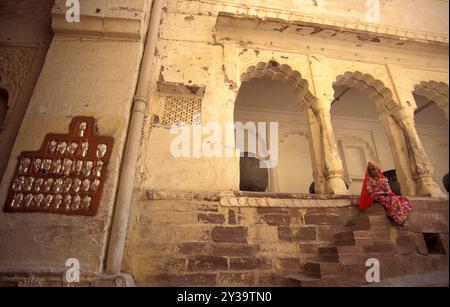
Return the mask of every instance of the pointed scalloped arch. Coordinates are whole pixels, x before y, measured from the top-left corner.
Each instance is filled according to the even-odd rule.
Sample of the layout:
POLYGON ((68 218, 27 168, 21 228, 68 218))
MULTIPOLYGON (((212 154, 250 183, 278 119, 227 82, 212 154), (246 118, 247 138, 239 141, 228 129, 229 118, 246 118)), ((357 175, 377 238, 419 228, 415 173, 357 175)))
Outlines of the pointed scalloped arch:
POLYGON ((280 80, 287 84, 295 90, 302 110, 312 104, 317 98, 309 91, 309 84, 307 80, 302 78, 302 75, 298 71, 294 70, 288 65, 279 63, 275 61, 270 61, 268 62, 260 62, 247 68, 246 72, 241 74, 241 82, 246 82, 255 79, 266 77, 275 80, 280 80))
POLYGON ((413 93, 419 96, 423 96, 424 97, 431 102, 435 102, 441 109, 445 110, 449 105, 449 85, 443 82, 431 81, 424 81, 419 84, 415 86, 413 93))
POLYGON ((333 83, 333 87, 338 86, 345 86, 357 89, 361 92, 367 94, 370 99, 374 100, 377 105, 382 105, 386 110, 390 111, 398 107, 398 103, 394 100, 393 95, 391 90, 385 86, 383 82, 375 78, 369 74, 364 74, 358 71, 350 72, 352 71, 348 71, 343 74, 336 77, 336 81, 333 83))

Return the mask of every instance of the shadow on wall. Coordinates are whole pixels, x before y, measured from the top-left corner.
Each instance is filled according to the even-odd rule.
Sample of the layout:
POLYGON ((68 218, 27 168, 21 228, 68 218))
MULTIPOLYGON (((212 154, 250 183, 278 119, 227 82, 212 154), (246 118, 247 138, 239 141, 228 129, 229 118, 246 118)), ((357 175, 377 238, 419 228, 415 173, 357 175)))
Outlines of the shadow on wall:
POLYGON ((1 88, 0 89, 0 135, 3 130, 4 121, 6 117, 8 109, 8 101, 9 97, 8 93, 5 89, 1 88))

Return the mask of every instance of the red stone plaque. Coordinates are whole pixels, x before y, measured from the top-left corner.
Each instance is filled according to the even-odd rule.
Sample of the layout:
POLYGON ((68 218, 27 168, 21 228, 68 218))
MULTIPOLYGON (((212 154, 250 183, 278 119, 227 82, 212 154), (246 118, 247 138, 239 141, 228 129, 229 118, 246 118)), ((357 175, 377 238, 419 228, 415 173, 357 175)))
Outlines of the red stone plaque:
POLYGON ((11 182, 4 208, 4 212, 43 212, 70 215, 81 215, 92 216, 96 214, 100 201, 104 183, 107 175, 107 169, 113 144, 113 137, 93 135, 96 129, 94 117, 74 117, 70 125, 69 134, 47 134, 39 151, 22 152, 18 159, 14 176, 11 182))

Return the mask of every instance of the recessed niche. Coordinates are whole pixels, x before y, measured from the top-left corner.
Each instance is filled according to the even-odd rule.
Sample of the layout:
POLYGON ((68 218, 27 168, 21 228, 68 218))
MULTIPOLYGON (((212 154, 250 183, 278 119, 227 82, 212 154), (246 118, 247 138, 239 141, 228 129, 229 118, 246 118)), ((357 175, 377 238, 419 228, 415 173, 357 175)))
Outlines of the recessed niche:
POLYGON ((436 233, 423 233, 423 235, 427 248, 429 254, 445 254, 445 250, 440 236, 436 233))

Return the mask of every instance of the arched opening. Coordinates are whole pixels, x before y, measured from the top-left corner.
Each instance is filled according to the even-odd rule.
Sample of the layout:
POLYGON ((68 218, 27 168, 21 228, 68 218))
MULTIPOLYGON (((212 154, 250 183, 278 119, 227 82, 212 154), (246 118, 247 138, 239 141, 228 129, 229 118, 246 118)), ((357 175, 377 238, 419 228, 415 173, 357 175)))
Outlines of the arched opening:
POLYGON ((433 82, 423 82, 415 88, 413 94, 417 107, 414 114, 414 119, 417 132, 421 140, 434 171, 434 180, 440 187, 442 191, 448 191, 448 178, 447 181, 447 188, 445 177, 449 172, 449 163, 448 159, 449 151, 449 136, 448 121, 445 115, 444 108, 448 108, 448 84, 433 82))
MULTIPOLYGON (((259 64, 250 68, 244 77, 236 99, 234 114, 234 121, 244 124, 254 123, 254 127, 259 128, 258 123, 266 123, 265 127, 266 131, 259 129, 254 133, 246 133, 243 152, 255 152, 254 157, 241 157, 240 172, 240 189, 251 189, 249 182, 264 182, 261 178, 268 177, 266 192, 304 193, 308 193, 310 184, 314 180, 310 152, 310 147, 306 114, 302 112, 302 105, 308 97, 313 97, 303 88, 307 88, 307 82, 301 79, 300 74, 291 70, 288 66, 274 62, 259 64), (272 146, 277 146, 278 150, 276 167, 256 171, 256 168, 261 168, 261 163, 268 154, 265 149, 270 150, 272 146), (252 143, 248 138, 255 137, 256 151, 251 150, 252 143), (274 134, 270 123, 277 123, 278 132, 274 134), (305 87, 299 88, 299 84, 305 87)), ((258 191, 262 190, 263 185, 258 184, 258 191)))
POLYGON ((377 164, 385 172, 385 176, 392 181, 391 187, 395 193, 400 194, 400 186, 396 179, 395 166, 388 137, 378 116, 379 110, 386 98, 391 98, 389 92, 380 81, 374 79, 370 76, 355 72, 338 76, 337 81, 333 84, 334 94, 334 100, 331 107, 331 117, 337 143, 343 164, 344 178, 351 194, 357 195, 361 193, 361 190, 366 168, 369 161, 377 164))
POLYGON ((9 96, 7 91, 1 88, 0 89, 0 134, 3 129, 8 109, 8 102, 9 96))

